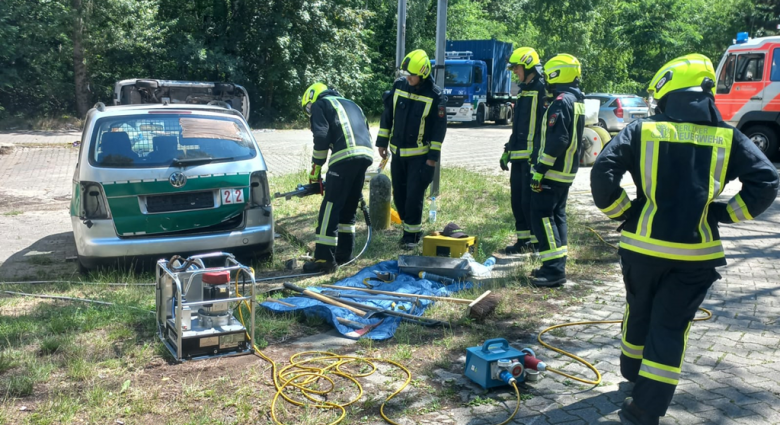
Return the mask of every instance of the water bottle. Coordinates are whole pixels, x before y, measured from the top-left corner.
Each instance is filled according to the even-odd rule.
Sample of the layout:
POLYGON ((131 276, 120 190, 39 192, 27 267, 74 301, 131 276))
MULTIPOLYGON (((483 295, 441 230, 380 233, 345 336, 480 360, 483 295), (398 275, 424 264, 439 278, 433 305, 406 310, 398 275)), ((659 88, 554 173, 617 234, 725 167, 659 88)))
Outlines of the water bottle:
POLYGON ((482 264, 489 270, 491 270, 496 263, 496 258, 491 256, 482 264))
POLYGON ((437 198, 433 197, 432 196, 429 211, 429 215, 428 222, 431 223, 435 223, 437 214, 436 199, 437 198))

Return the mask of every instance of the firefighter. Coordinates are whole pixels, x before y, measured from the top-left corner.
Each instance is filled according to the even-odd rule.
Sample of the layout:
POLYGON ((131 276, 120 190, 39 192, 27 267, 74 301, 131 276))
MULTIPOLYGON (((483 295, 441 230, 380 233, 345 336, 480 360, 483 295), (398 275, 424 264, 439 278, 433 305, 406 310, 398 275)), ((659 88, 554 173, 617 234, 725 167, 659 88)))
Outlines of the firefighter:
POLYGON ((507 66, 517 77, 520 84, 514 111, 513 131, 500 159, 501 170, 509 171, 511 162, 510 183, 512 213, 515 219, 516 243, 506 247, 505 254, 516 254, 536 251, 537 241, 530 228, 530 172, 529 159, 534 145, 539 145, 540 127, 547 103, 542 67, 537 52, 531 47, 520 47, 513 52, 507 66))
POLYGON ((376 142, 380 156, 386 159, 389 149, 392 154, 391 173, 394 203, 403 225, 403 234, 400 244, 403 249, 413 249, 421 239, 422 231, 421 221, 425 191, 432 181, 436 164, 439 160, 443 141, 446 131, 446 98, 439 87, 434 84, 431 74, 431 64, 427 55, 423 50, 415 50, 407 55, 402 62, 400 71, 403 76, 395 81, 392 88, 384 97, 384 109, 376 142))
POLYGON ((724 122, 715 105, 714 90, 715 73, 711 61, 703 55, 691 54, 671 60, 658 71, 650 82, 648 91, 657 101, 657 114, 649 118, 632 122, 611 141, 599 155, 591 172, 591 189, 595 204, 610 218, 621 222, 620 254, 627 302, 623 319, 620 365, 622 376, 635 383, 631 397, 623 403, 622 414, 638 424, 658 424, 660 416, 665 415, 679 381, 689 331, 695 314, 711 285, 720 277, 714 268, 727 264, 718 231, 718 223, 735 223, 755 218, 774 202, 778 189, 777 170, 744 134, 724 122), (742 189, 725 203, 715 201, 728 182, 736 178, 742 182, 742 189), (630 173, 637 189, 637 197, 632 201, 620 184, 625 172, 630 173))
POLYGON ((325 190, 319 190, 324 195, 318 217, 316 232, 316 246, 313 260, 304 264, 303 269, 306 273, 319 272, 331 273, 336 270, 337 266, 350 260, 354 246, 356 211, 360 200, 366 171, 373 161, 373 149, 367 120, 360 107, 350 100, 341 97, 339 93, 319 82, 308 87, 302 97, 302 106, 310 118, 310 124, 314 139, 311 170, 309 174, 309 182, 322 184, 321 170, 328 157, 328 149, 332 150, 328 167, 325 190))
POLYGON ((542 262, 542 266, 532 272, 532 283, 537 286, 546 287, 558 286, 566 282, 565 270, 567 251, 567 220, 565 211, 569 190, 578 169, 580 154, 580 138, 584 130, 584 95, 578 88, 581 75, 580 62, 574 57, 567 54, 560 54, 547 61, 544 67, 544 77, 549 91, 553 93, 554 99, 544 115, 542 122, 539 147, 535 146, 531 157, 530 181, 531 195, 531 230, 538 240, 538 255, 542 262))

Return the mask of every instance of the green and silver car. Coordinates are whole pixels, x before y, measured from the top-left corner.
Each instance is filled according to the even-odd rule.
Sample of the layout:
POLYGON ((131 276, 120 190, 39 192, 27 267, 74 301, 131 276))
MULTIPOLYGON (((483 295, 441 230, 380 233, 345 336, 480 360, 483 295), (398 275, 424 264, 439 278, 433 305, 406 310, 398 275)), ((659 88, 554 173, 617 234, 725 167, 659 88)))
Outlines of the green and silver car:
POLYGON ((236 254, 245 253, 262 256, 272 254, 274 235, 273 215, 264 159, 246 121, 239 111, 213 105, 181 105, 151 104, 106 107, 99 103, 86 117, 77 166, 73 178, 73 191, 70 212, 80 266, 88 269, 117 259, 132 260, 138 257, 160 257, 171 254, 186 254, 210 251, 224 251, 236 254))

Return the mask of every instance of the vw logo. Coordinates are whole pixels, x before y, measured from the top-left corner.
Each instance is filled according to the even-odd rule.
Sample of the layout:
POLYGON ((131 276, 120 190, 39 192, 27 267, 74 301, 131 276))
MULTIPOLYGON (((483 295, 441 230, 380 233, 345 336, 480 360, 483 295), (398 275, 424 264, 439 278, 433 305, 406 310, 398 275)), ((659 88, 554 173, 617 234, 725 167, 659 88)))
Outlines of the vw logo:
POLYGON ((178 188, 182 187, 186 184, 187 180, 187 176, 180 172, 176 172, 172 174, 171 174, 169 178, 169 181, 172 186, 178 188))

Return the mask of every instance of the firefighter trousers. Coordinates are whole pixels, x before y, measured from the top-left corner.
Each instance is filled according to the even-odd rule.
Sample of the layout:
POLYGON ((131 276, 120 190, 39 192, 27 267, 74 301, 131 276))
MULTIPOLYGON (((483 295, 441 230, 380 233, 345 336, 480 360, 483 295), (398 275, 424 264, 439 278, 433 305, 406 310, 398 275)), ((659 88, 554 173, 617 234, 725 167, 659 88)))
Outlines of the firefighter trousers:
POLYGON ((567 228, 566 205, 570 186, 546 185, 546 183, 540 193, 531 191, 530 201, 531 217, 531 230, 538 240, 538 248, 539 256, 542 262, 542 266, 535 276, 554 280, 566 277, 565 269, 567 252, 567 228))
POLYGON ((649 265, 625 259, 621 259, 627 301, 623 320, 620 361, 621 373, 624 378, 635 383, 632 395, 634 402, 641 409, 654 416, 664 416, 671 401, 679 381, 689 333, 693 319, 709 288, 721 276, 712 268, 678 268, 670 266, 649 265))
POLYGON ((530 210, 531 206, 530 199, 532 192, 530 188, 530 165, 526 159, 511 163, 510 180, 511 204, 513 215, 515 219, 515 227, 518 243, 521 245, 529 241, 535 244, 538 242, 536 238, 531 231, 530 220, 530 210))
POLYGON ((421 238, 422 232, 422 215, 425 192, 433 179, 435 167, 427 165, 427 156, 423 155, 404 158, 394 155, 391 164, 391 172, 394 203, 396 209, 403 224, 403 242, 417 243, 421 238))
POLYGON ((329 167, 325 181, 325 191, 318 217, 318 224, 316 228, 316 245, 314 255, 315 260, 325 260, 329 262, 343 263, 350 260, 354 248, 356 212, 359 201, 361 199, 366 170, 371 165, 372 161, 366 158, 355 158, 341 161, 329 167))

